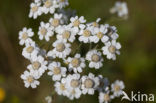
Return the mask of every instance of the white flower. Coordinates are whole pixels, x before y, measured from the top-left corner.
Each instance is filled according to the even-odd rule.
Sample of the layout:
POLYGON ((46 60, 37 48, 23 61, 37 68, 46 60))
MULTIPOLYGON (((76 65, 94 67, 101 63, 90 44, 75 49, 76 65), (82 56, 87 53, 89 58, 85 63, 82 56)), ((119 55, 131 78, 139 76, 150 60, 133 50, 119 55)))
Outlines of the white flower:
POLYGON ((68 67, 69 71, 72 71, 73 69, 74 73, 80 72, 78 73, 81 73, 83 68, 85 68, 86 64, 85 66, 85 59, 81 57, 81 55, 80 54, 76 54, 73 58, 69 57, 68 58, 66 61, 68 63, 68 67))
POLYGON ((60 62, 53 62, 49 64, 48 68, 50 71, 49 70, 48 75, 51 75, 53 80, 56 81, 60 80, 62 78, 60 77, 65 77, 66 75, 66 71, 68 70, 64 67, 61 67, 61 66, 60 62))
POLYGON ((40 5, 41 7, 41 3, 40 0, 35 0, 34 4, 33 2, 32 4, 31 2, 30 9, 31 7, 29 15, 30 19, 32 17, 35 19, 42 14, 42 11, 40 5))
POLYGON ((107 56, 108 59, 116 60, 116 54, 120 55, 118 54, 120 54, 119 50, 121 47, 120 43, 119 43, 114 40, 113 39, 110 43, 110 41, 104 44, 106 45, 103 47, 102 46, 103 54, 107 56))
POLYGON ((80 28, 84 28, 86 26, 84 24, 86 21, 82 15, 80 18, 77 16, 74 17, 71 17, 70 19, 71 23, 69 24, 72 28, 73 27, 74 32, 77 33, 78 33, 80 28))
POLYGON ((56 0, 46 0, 44 3, 43 8, 42 6, 42 10, 46 15, 49 11, 52 15, 54 13, 56 8, 58 8, 58 5, 56 0))
POLYGON ((50 23, 50 27, 51 26, 54 28, 58 27, 59 25, 63 23, 62 18, 62 14, 59 14, 55 13, 54 16, 54 18, 50 18, 49 23, 50 23))
POLYGON ((21 77, 24 81, 26 89, 27 88, 31 86, 32 88, 36 88, 38 84, 39 86, 40 82, 36 80, 40 78, 37 76, 33 76, 35 75, 31 72, 25 71, 24 74, 21 75, 21 77))
POLYGON ((41 76, 45 71, 46 69, 47 71, 47 66, 46 66, 48 62, 44 60, 45 59, 41 56, 33 56, 31 59, 31 64, 26 67, 30 70, 30 71, 34 73, 34 75, 36 75, 41 76))
POLYGON ((68 96, 69 95, 69 91, 68 93, 66 86, 65 88, 66 84, 66 82, 65 78, 62 78, 60 82, 55 82, 54 87, 55 85, 55 91, 56 91, 58 95, 68 96))
POLYGON ((111 90, 113 93, 113 95, 119 97, 121 94, 122 96, 123 90, 125 87, 123 81, 116 80, 111 86, 112 89, 111 90))
POLYGON ((99 81, 100 83, 97 89, 99 92, 104 92, 107 86, 108 88, 109 84, 109 80, 101 75, 98 75, 99 81))
POLYGON ((69 4, 68 0, 57 0, 57 1, 59 5, 60 10, 61 9, 69 5, 69 4))
POLYGON ((88 76, 82 76, 81 81, 82 79, 82 86, 81 84, 82 93, 84 94, 89 93, 87 94, 93 95, 95 90, 95 87, 96 89, 99 84, 99 78, 94 76, 95 75, 91 73, 90 72, 88 76))
POLYGON ((81 35, 79 37, 79 41, 85 43, 90 43, 90 39, 92 38, 90 38, 93 33, 92 34, 93 28, 91 26, 87 26, 86 29, 84 25, 83 27, 80 27, 81 29, 79 33, 77 34, 81 35))
POLYGON ((42 22, 40 24, 38 35, 39 35, 39 39, 42 40, 45 38, 46 41, 49 41, 51 36, 53 36, 54 32, 53 34, 53 28, 52 26, 51 28, 49 23, 44 24, 46 23, 42 22))
POLYGON ((96 18, 98 19, 94 22, 88 23, 87 26, 99 27, 99 23, 101 20, 101 18, 96 18))
POLYGON ((127 3, 125 2, 121 2, 117 1, 115 4, 115 6, 109 11, 112 13, 118 13, 119 18, 120 17, 124 17, 128 16, 128 12, 127 3))
POLYGON ((108 87, 107 87, 105 91, 106 92, 100 92, 99 95, 99 103, 108 103, 113 99, 115 98, 111 95, 110 96, 110 91, 108 87))
POLYGON ((106 29, 107 27, 107 31, 106 35, 111 39, 115 40, 120 36, 117 34, 117 30, 115 26, 109 26, 109 24, 105 24, 106 29))
POLYGON ((99 69, 99 68, 103 66, 102 61, 103 63, 103 60, 101 52, 99 52, 96 50, 93 50, 89 51, 86 55, 86 60, 90 61, 89 66, 91 68, 99 69))
POLYGON ((71 75, 69 74, 66 78, 66 88, 67 88, 69 93, 68 98, 72 100, 75 98, 77 99, 80 98, 80 97, 82 93, 80 89, 81 84, 80 79, 80 74, 75 74, 71 75))
POLYGON ((50 96, 46 96, 48 97, 45 97, 46 102, 48 103, 52 103, 52 97, 50 96))
POLYGON ((22 52, 22 55, 27 59, 31 59, 32 57, 37 55, 39 50, 38 49, 38 48, 35 43, 36 42, 30 41, 28 42, 26 42, 25 47, 22 52))
POLYGON ((72 28, 68 25, 64 25, 62 26, 58 26, 60 27, 56 28, 56 33, 59 33, 57 35, 57 39, 59 39, 67 41, 68 40, 70 42, 74 42, 76 33, 74 32, 72 28))
POLYGON ((53 44, 54 49, 51 51, 49 51, 47 55, 50 56, 52 56, 54 59, 55 57, 62 58, 67 58, 65 57, 69 55, 71 51, 70 47, 71 45, 63 40, 56 40, 53 44))
POLYGON ((22 45, 23 45, 27 42, 31 41, 31 37, 34 35, 34 31, 33 33, 31 28, 29 29, 28 30, 25 26, 22 31, 19 32, 19 40, 20 40, 19 44, 22 45))
POLYGON ((108 41, 109 39, 110 38, 106 35, 105 35, 107 31, 107 30, 106 26, 102 25, 98 26, 100 27, 95 27, 93 31, 93 36, 90 37, 90 41, 96 43, 100 42, 98 41, 100 40, 104 43, 108 41))

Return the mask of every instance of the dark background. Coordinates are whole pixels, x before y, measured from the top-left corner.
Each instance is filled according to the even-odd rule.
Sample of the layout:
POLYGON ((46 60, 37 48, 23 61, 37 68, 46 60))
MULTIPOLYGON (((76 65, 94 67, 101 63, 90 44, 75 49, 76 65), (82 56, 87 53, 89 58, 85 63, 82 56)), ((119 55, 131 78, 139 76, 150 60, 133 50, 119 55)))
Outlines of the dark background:
MULTIPOLYGON (((132 91, 150 94, 156 94, 156 31, 156 0, 127 0, 129 11, 129 20, 124 20, 118 19, 114 14, 114 17, 110 17, 109 10, 114 4, 116 0, 69 0, 70 4, 70 8, 77 10, 78 15, 84 15, 88 21, 94 21, 98 17, 102 18, 104 23, 108 23, 114 25, 118 28, 118 32, 120 36, 118 41, 122 43, 121 55, 117 57, 117 61, 112 61, 104 60, 106 61, 102 70, 97 71, 110 79, 111 83, 117 79, 124 80, 126 87, 125 91, 129 94, 132 91)), ((19 46, 18 33, 23 27, 31 27, 37 32, 40 21, 47 21, 48 19, 43 16, 36 20, 30 19, 28 17, 30 0, 1 0, 0 3, 0 88, 4 90, 5 94, 5 98, 0 101, 0 103, 44 103, 44 97, 48 95, 52 92, 52 87, 51 78, 45 75, 40 80, 41 84, 38 88, 34 90, 25 88, 23 82, 20 78, 21 73, 23 73, 29 63, 29 62, 22 57, 21 53, 23 47, 19 46)), ((74 103, 98 103, 98 92, 93 96, 82 96, 79 100, 75 100, 74 103)), ((53 103, 71 103, 74 101, 70 101, 64 97, 55 95, 53 97, 53 103)), ((112 101, 112 103, 121 103, 120 98, 112 101)), ((0 91, 0 96, 3 95, 0 91)))

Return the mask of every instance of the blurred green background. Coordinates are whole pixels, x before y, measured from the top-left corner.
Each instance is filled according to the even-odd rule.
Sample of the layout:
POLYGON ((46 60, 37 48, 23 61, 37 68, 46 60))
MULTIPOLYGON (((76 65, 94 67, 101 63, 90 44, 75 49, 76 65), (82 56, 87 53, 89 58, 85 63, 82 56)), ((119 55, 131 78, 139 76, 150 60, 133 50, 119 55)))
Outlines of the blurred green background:
MULTIPOLYGON (((124 80, 126 87, 125 91, 130 95, 130 91, 140 92, 150 94, 148 93, 156 94, 156 0, 127 0, 129 11, 129 16, 128 20, 121 20, 114 17, 110 19, 109 9, 113 6, 116 0, 69 0, 70 4, 70 8, 77 10, 78 15, 84 15, 88 21, 94 21, 98 17, 102 18, 104 23, 108 23, 111 25, 115 25, 118 29, 118 33, 120 36, 118 41, 122 43, 121 55, 117 57, 117 61, 108 61, 106 60, 104 68, 97 72, 109 78, 111 82, 115 81, 117 79, 124 80)), ((41 84, 38 88, 34 90, 25 88, 23 82, 20 78, 21 73, 23 73, 29 63, 29 62, 22 57, 21 53, 23 47, 19 47, 18 32, 24 27, 31 27, 37 32, 40 20, 46 21, 49 20, 42 17, 37 20, 29 19, 28 17, 30 0, 1 0, 0 5, 0 99, 0 103, 45 103, 44 97, 49 95, 52 91, 52 85, 51 78, 47 76, 43 76, 40 80, 41 84)), ((93 96, 81 96, 80 100, 70 101, 64 97, 55 95, 52 97, 54 98, 53 103, 98 103, 98 92, 93 96)), ((120 98, 112 101, 112 103, 121 103, 120 98)), ((128 103, 128 100, 123 102, 128 103)))

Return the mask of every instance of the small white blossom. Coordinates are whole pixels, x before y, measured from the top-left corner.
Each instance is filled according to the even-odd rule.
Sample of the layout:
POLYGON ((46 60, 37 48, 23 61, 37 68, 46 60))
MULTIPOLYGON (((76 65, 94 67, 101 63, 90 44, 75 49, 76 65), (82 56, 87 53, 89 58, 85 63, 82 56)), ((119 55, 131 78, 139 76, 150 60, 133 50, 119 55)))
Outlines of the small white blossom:
POLYGON ((81 57, 81 55, 80 54, 76 54, 73 58, 69 57, 67 58, 66 62, 68 63, 68 67, 69 71, 72 71, 73 69, 74 73, 80 72, 78 73, 81 73, 83 68, 85 68, 86 64, 85 63, 85 59, 81 57))
POLYGON ((86 55, 86 60, 90 61, 89 66, 91 68, 99 69, 99 68, 103 66, 102 61, 103 63, 103 60, 101 52, 99 52, 96 50, 93 50, 89 51, 86 55))
POLYGON ((54 13, 56 8, 58 8, 58 5, 56 0, 46 0, 44 3, 43 8, 42 6, 42 11, 46 14, 50 12, 52 15, 54 13))
POLYGON ((74 42, 76 33, 74 32, 72 28, 68 25, 62 25, 64 26, 60 26, 56 29, 56 33, 58 33, 57 38, 58 39, 67 41, 68 40, 70 42, 74 42))
POLYGON ((110 90, 112 91, 114 96, 117 97, 115 96, 119 97, 121 94, 122 96, 123 90, 125 87, 123 81, 116 80, 111 86, 112 89, 110 90))
POLYGON ((50 18, 49 21, 51 27, 52 25, 52 28, 56 28, 57 27, 61 24, 63 23, 62 18, 62 14, 59 14, 55 13, 54 16, 54 18, 50 18))
POLYGON ((66 78, 66 88, 67 88, 69 93, 68 98, 72 100, 75 98, 77 99, 80 98, 80 97, 82 93, 80 89, 81 84, 79 83, 81 83, 80 80, 80 74, 74 74, 72 75, 68 75, 66 78))
POLYGON ((35 2, 30 4, 30 9, 31 7, 29 15, 30 19, 32 17, 35 19, 42 14, 42 11, 40 5, 41 7, 41 3, 40 0, 35 0, 35 2))
POLYGON ((36 42, 30 41, 26 43, 24 48, 22 52, 22 55, 27 59, 31 59, 32 57, 37 55, 38 53, 38 48, 35 43, 36 42))
POLYGON ((31 59, 31 64, 26 67, 30 70, 30 71, 34 73, 34 75, 36 75, 41 76, 45 71, 46 69, 47 71, 47 66, 46 66, 48 62, 44 60, 45 59, 41 56, 33 56, 31 59))
POLYGON ((118 1, 114 4, 116 5, 112 8, 111 8, 110 12, 113 13, 117 13, 119 17, 127 17, 128 16, 128 12, 127 3, 125 2, 120 2, 118 1))
POLYGON ((106 29, 107 27, 107 31, 106 35, 112 40, 116 40, 119 36, 117 33, 117 30, 115 26, 109 26, 109 24, 105 24, 106 29))
POLYGON ((22 45, 23 45, 27 42, 31 41, 31 37, 34 35, 34 31, 33 33, 31 28, 29 29, 28 30, 25 26, 22 31, 19 32, 19 40, 20 40, 19 44, 22 45))
POLYGON ((79 37, 79 41, 85 43, 90 43, 91 41, 91 37, 93 33, 92 34, 92 29, 94 29, 90 26, 86 26, 88 27, 82 26, 84 27, 79 27, 81 28, 79 33, 77 34, 81 35, 79 37))
POLYGON ((60 62, 53 62, 49 64, 48 68, 50 71, 49 70, 48 75, 51 75, 53 80, 56 81, 60 80, 62 78, 60 77, 65 77, 66 75, 66 71, 68 70, 64 67, 61 67, 61 66, 60 62))
POLYGON ((93 31, 93 36, 90 37, 91 42, 98 43, 100 40, 104 43, 108 41, 109 39, 110 38, 106 35, 105 35, 107 31, 107 30, 106 26, 102 25, 99 26, 101 27, 95 27, 93 31))
POLYGON ((118 54, 119 56, 120 52, 119 50, 121 47, 120 43, 119 43, 114 40, 113 39, 110 43, 110 41, 104 44, 106 45, 103 47, 102 46, 103 54, 107 56, 108 59, 116 60, 116 54, 118 54))
POLYGON ((63 40, 56 40, 53 44, 54 49, 50 51, 49 51, 47 55, 52 57, 55 58, 55 57, 62 58, 67 58, 65 57, 69 55, 71 51, 70 47, 71 45, 63 40))
POLYGON ((50 96, 46 96, 48 97, 45 97, 46 102, 48 103, 52 103, 52 97, 50 96))
POLYGON ((80 29, 80 28, 84 28, 86 26, 84 24, 86 21, 82 15, 80 18, 77 16, 73 17, 70 18, 71 23, 69 24, 73 29, 75 33, 78 33, 80 29))
POLYGON ((88 76, 82 76, 81 81, 82 79, 82 85, 81 86, 82 92, 83 94, 87 94, 87 93, 91 95, 93 95, 95 90, 95 87, 96 89, 99 84, 99 78, 94 76, 94 74, 90 73, 89 72, 88 76))
POLYGON ((24 74, 21 75, 21 77, 24 81, 26 89, 27 88, 31 86, 32 88, 36 88, 38 84, 39 86, 40 82, 36 79, 40 79, 39 78, 38 76, 33 76, 35 75, 31 72, 25 71, 24 74))
POLYGON ((98 19, 94 22, 88 23, 87 26, 99 27, 99 23, 101 20, 101 18, 96 18, 98 19))
POLYGON ((38 33, 40 41, 41 40, 43 40, 45 38, 46 41, 49 41, 51 36, 53 36, 54 32, 53 34, 53 28, 52 26, 51 28, 49 23, 44 24, 46 23, 42 22, 41 21, 38 33))

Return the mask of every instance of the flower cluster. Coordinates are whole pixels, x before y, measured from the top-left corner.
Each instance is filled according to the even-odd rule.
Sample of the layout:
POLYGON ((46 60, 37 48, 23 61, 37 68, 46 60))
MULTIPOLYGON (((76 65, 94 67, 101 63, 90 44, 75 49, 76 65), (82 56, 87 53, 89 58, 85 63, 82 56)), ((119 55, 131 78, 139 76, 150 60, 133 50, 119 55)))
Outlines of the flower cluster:
POLYGON ((124 83, 118 80, 111 85, 111 90, 109 89, 109 85, 108 80, 101 75, 95 76, 92 72, 86 75, 84 70, 89 68, 93 68, 97 70, 102 69, 104 60, 104 55, 108 59, 116 60, 116 55, 120 54, 119 50, 121 47, 120 43, 117 40, 119 36, 117 33, 117 30, 115 26, 111 26, 108 24, 100 24, 100 18, 93 22, 88 23, 84 16, 73 16, 69 18, 70 19, 65 21, 65 16, 68 17, 65 13, 56 13, 57 9, 62 9, 69 4, 67 0, 46 0, 42 1, 36 0, 30 5, 31 7, 29 17, 33 17, 35 19, 39 16, 44 13, 46 14, 49 13, 53 14, 52 18, 51 18, 46 22, 41 21, 38 31, 38 37, 43 43, 48 45, 48 49, 45 49, 44 46, 39 46, 32 38, 35 34, 31 28, 23 28, 23 30, 19 32, 20 45, 24 46, 22 53, 23 56, 31 62, 27 67, 27 70, 20 76, 24 81, 25 87, 29 87, 36 88, 40 84, 39 79, 46 72, 52 79, 55 83, 54 85, 56 93, 59 95, 67 96, 71 100, 80 98, 80 96, 86 94, 93 95, 96 90, 99 91, 99 102, 101 103, 105 102, 106 103, 115 98, 121 95, 124 88, 124 83), (86 46, 84 51, 84 46, 86 46))

